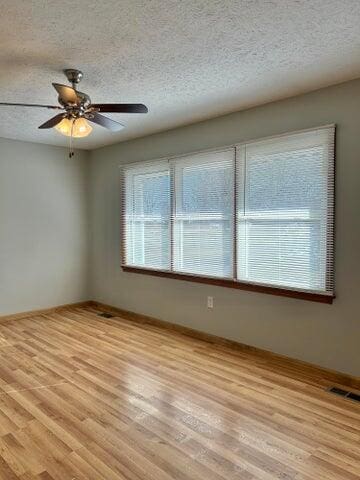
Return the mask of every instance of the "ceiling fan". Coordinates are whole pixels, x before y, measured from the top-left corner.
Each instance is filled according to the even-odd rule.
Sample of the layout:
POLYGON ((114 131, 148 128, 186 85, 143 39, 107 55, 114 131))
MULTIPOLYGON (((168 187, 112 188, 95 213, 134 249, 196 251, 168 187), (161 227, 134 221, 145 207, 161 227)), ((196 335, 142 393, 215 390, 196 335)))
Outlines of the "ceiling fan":
POLYGON ((145 105, 141 104, 107 103, 92 103, 90 97, 86 94, 77 90, 77 87, 83 77, 83 73, 79 70, 75 69, 67 69, 63 71, 72 87, 56 83, 51 83, 58 94, 58 101, 60 105, 27 104, 17 103, 8 103, 0 102, 0 106, 15 106, 45 108, 62 111, 38 127, 40 129, 47 129, 55 127, 59 132, 72 138, 84 137, 90 134, 92 128, 87 121, 97 124, 113 132, 123 129, 124 125, 105 116, 101 113, 147 113, 148 109, 145 105))

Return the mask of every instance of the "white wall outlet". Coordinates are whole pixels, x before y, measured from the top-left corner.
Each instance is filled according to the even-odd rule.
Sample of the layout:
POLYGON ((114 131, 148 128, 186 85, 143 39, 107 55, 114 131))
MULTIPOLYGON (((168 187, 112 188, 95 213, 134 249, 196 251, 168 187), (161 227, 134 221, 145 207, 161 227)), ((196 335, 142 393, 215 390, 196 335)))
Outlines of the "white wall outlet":
POLYGON ((207 307, 210 309, 212 309, 214 305, 213 298, 212 296, 208 296, 207 299, 207 307))

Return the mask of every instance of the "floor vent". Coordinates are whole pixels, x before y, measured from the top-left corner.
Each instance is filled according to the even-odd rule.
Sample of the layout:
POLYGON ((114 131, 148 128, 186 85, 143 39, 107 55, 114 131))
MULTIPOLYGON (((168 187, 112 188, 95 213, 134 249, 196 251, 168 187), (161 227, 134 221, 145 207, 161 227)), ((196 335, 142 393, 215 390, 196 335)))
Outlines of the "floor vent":
POLYGON ((100 312, 102 313, 98 313, 97 315, 104 318, 114 318, 114 315, 110 313, 106 312, 100 312))
POLYGON ((334 394, 341 396, 346 397, 350 392, 337 387, 332 387, 328 389, 328 391, 334 394))
POLYGON ((350 399, 354 401, 360 402, 360 395, 354 392, 348 391, 341 388, 335 387, 331 387, 327 389, 329 392, 342 397, 350 399))
POLYGON ((350 392, 347 396, 347 398, 349 398, 355 401, 360 402, 360 395, 356 393, 352 392, 350 392))

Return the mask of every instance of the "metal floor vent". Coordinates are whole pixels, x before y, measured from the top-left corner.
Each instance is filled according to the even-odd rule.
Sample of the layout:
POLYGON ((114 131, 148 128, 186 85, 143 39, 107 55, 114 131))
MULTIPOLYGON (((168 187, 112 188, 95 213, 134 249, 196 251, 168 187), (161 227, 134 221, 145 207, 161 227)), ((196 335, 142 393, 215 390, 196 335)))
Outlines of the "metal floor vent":
POLYGON ((100 312, 102 313, 98 313, 97 315, 104 318, 114 318, 114 315, 110 313, 106 312, 100 312))
POLYGON ((329 392, 337 395, 342 397, 350 399, 354 401, 360 402, 360 394, 358 394, 354 392, 348 391, 341 388, 335 387, 331 387, 327 389, 329 392))

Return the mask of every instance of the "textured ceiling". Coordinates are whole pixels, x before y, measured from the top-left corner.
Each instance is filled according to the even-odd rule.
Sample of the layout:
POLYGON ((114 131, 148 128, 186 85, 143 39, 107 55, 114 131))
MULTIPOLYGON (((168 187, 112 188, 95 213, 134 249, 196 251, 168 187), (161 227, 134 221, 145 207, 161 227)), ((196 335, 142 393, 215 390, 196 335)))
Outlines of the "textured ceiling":
MULTIPOLYGON (((336 83, 360 76, 360 0, 86 0, 0 0, 0 101, 40 103, 56 103, 56 93, 50 82, 67 83, 61 69, 72 67, 83 69, 84 77, 80 89, 97 102, 143 102, 149 106, 149 115, 111 115, 127 125, 121 133, 112 134, 97 126, 89 137, 76 141, 78 148, 92 148, 167 129, 336 83)), ((53 114, 47 110, 1 107, 0 137, 67 146, 67 139, 53 130, 40 131, 36 128, 53 114)))

